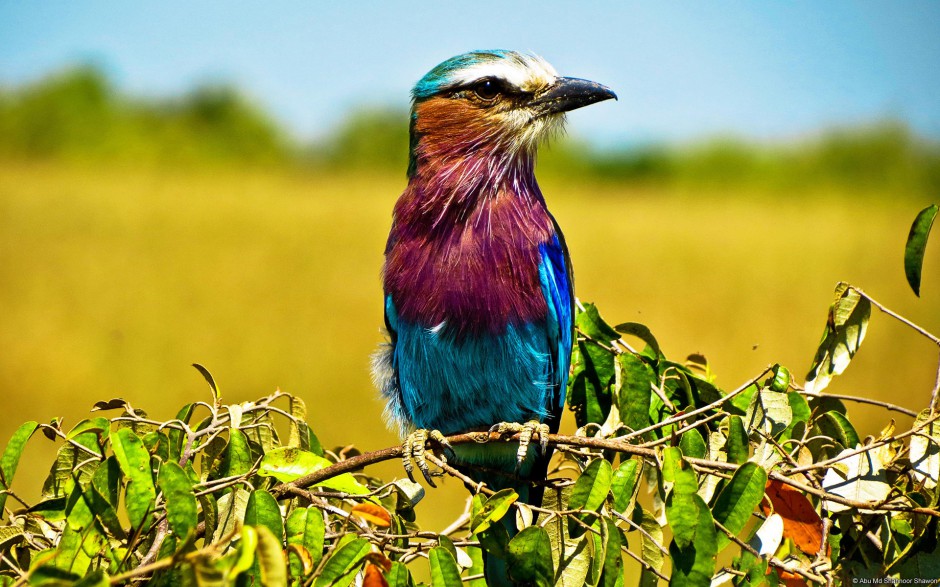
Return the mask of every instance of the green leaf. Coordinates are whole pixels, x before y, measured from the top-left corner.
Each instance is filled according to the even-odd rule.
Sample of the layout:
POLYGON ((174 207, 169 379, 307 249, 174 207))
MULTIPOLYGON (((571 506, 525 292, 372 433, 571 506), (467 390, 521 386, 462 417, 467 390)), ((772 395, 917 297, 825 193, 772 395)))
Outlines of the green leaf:
POLYGON ((689 543, 694 541, 698 522, 698 515, 697 508, 699 503, 705 503, 697 493, 698 488, 696 476, 690 465, 682 458, 680 450, 675 447, 669 447, 664 450, 663 459, 663 479, 665 483, 671 483, 673 487, 666 499, 666 517, 673 531, 674 538, 683 548, 689 543))
POLYGON ((650 348, 654 356, 658 357, 662 355, 659 344, 648 327, 642 324, 633 322, 628 322, 619 324, 613 328, 616 332, 636 337, 644 341, 650 348))
POLYGON ((752 384, 743 391, 732 398, 727 408, 730 413, 742 416, 745 414, 755 394, 759 391, 759 387, 755 384, 752 384))
POLYGON ((641 359, 631 353, 624 353, 618 356, 622 370, 622 385, 619 391, 618 404, 621 420, 630 431, 640 430, 650 425, 650 409, 652 394, 651 386, 656 383, 657 378, 654 370, 641 359))
POLYGON ((216 406, 220 405, 221 396, 221 392, 212 375, 203 365, 195 363, 191 365, 197 369, 209 385, 216 406))
POLYGON ((747 461, 749 457, 749 442, 746 430, 740 416, 732 415, 729 418, 729 433, 727 443, 727 454, 729 463, 741 464, 747 461))
MULTIPOLYGON (((61 585, 72 585, 80 579, 79 575, 54 566, 59 560, 58 556, 53 561, 44 564, 36 565, 30 570, 29 577, 29 585, 50 585, 54 587, 58 587, 61 585)), ((43 554, 51 552, 47 550, 43 554)))
MULTIPOLYGON (((665 562, 664 552, 660 549, 664 539, 663 530, 654 516, 648 512, 638 503, 634 511, 633 519, 634 523, 638 524, 644 532, 640 534, 641 548, 641 557, 644 563, 659 572, 663 567, 665 562)), ((658 585, 658 580, 655 574, 651 573, 644 568, 641 575, 641 581, 648 581, 652 578, 652 585, 658 585)))
MULTIPOLYGON (((761 502, 764 496, 764 491, 767 481, 767 474, 765 470, 753 462, 747 462, 740 467, 718 495, 712 513, 715 520, 736 535, 740 533, 761 502)), ((719 552, 730 543, 730 539, 722 532, 717 535, 717 544, 719 552)))
POLYGON ((201 445, 200 467, 201 471, 200 480, 205 481, 221 478, 221 471, 223 464, 223 456, 228 443, 222 436, 216 436, 201 445))
POLYGON ((426 493, 423 486, 408 479, 397 479, 391 483, 395 489, 395 511, 402 510, 412 509, 425 497, 426 493))
POLYGON ((595 305, 591 303, 585 303, 583 312, 579 312, 576 317, 576 326, 582 333, 594 340, 606 344, 619 339, 620 335, 601 318, 595 305))
POLYGON ((585 369, 584 360, 578 344, 573 344, 570 359, 570 375, 568 381, 566 397, 566 401, 570 410, 574 412, 576 421, 582 427, 587 415, 587 403, 585 383, 585 369))
POLYGON ((687 526, 686 521, 692 521, 694 526, 691 530, 684 530, 684 534, 692 536, 691 540, 680 541, 678 534, 674 534, 674 540, 670 543, 669 550, 673 563, 670 586, 679 587, 708 587, 714 574, 717 551, 717 532, 709 509, 701 497, 696 494, 677 496, 683 498, 682 509, 683 526, 687 526))
MULTIPOLYGON (((187 438, 185 432, 177 428, 170 428, 168 432, 170 455, 171 459, 178 462, 181 459, 187 438)), ((195 404, 189 403, 182 407, 177 413, 175 419, 185 423, 188 425, 195 409, 195 404)))
MULTIPOLYGON (((596 544, 591 535, 583 536, 579 539, 570 539, 567 534, 567 525, 560 519, 546 525, 545 529, 549 536, 553 555, 553 561, 557 561, 557 566, 559 570, 556 587, 579 587, 590 584, 592 570, 599 574, 598 564, 592 564, 595 551, 596 544)), ((563 490, 555 489, 546 490, 542 506, 551 510, 559 510, 566 509, 567 499, 566 495, 570 493, 570 487, 563 490)))
POLYGON ((182 468, 174 462, 166 462, 161 465, 158 475, 158 485, 163 493, 166 504, 167 518, 171 529, 179 539, 185 541, 190 534, 194 532, 198 521, 197 504, 192 482, 182 468))
MULTIPOLYGON (((592 340, 585 340, 579 342, 585 362, 585 370, 588 376, 591 377, 598 393, 603 396, 609 396, 609 388, 615 376, 615 355, 592 340)), ((609 397, 605 400, 609 405, 609 397)))
POLYGON ((245 475, 250 472, 254 463, 248 439, 242 431, 234 428, 229 428, 229 441, 223 452, 219 476, 222 478, 229 477, 233 477, 245 475))
POLYGON ((34 506, 27 509, 28 512, 35 515, 43 518, 47 521, 60 521, 65 519, 65 510, 67 502, 67 497, 58 497, 44 500, 34 506))
MULTIPOLYGON (((728 462, 728 453, 727 449, 728 441, 727 435, 718 429, 709 433, 708 441, 709 447, 709 458, 714 461, 721 462, 728 462)), ((707 503, 710 503, 719 485, 724 480, 715 475, 703 475, 698 492, 707 503)))
POLYGON ((297 544, 303 546, 310 554, 313 564, 317 565, 322 557, 325 531, 325 527, 322 512, 314 507, 293 509, 287 519, 286 526, 287 544, 297 544))
POLYGON ((255 555, 259 540, 258 532, 255 527, 248 525, 243 525, 240 530, 240 539, 237 552, 238 554, 229 570, 231 576, 235 577, 241 573, 247 571, 252 568, 255 560, 255 555))
POLYGON ((794 391, 787 393, 788 402, 790 406, 792 415, 792 419, 788 429, 792 431, 795 425, 801 422, 807 423, 811 417, 812 413, 808 403, 801 393, 794 391))
MULTIPOLYGON (((692 408, 696 405, 693 384, 693 378, 691 373, 685 365, 668 361, 661 361, 659 365, 661 375, 664 379, 664 392, 673 402, 680 409, 692 408)), ((677 427, 673 424, 663 429, 663 434, 669 434, 677 427)))
POLYGON ((66 506, 66 517, 69 527, 78 532, 83 532, 93 526, 94 516, 83 494, 83 487, 79 484, 74 484, 66 506))
POLYGON ((756 432, 760 431, 775 437, 782 433, 792 421, 792 413, 786 393, 777 392, 767 388, 762 388, 753 398, 746 412, 744 422, 746 429, 753 438, 760 438, 756 432))
POLYGON ((694 390, 693 394, 696 399, 696 406, 701 406, 717 402, 723 398, 725 394, 711 382, 702 378, 699 374, 693 372, 690 382, 693 386, 694 390))
POLYGON ((100 534, 91 529, 78 530, 67 524, 61 535, 53 563, 58 568, 82 576, 88 571, 92 560, 89 552, 96 554, 97 548, 101 545, 100 534))
POLYGON ((93 432, 101 439, 108 438, 110 431, 110 421, 102 417, 87 419, 81 421, 72 428, 66 436, 67 439, 73 439, 81 434, 88 432, 93 432))
POLYGON ((932 578, 940 577, 940 559, 935 550, 931 552, 920 551, 915 553, 902 563, 891 569, 897 574, 893 575, 900 579, 897 584, 912 584, 918 582, 922 582, 926 583, 925 578, 932 578))
POLYGON ((551 542, 548 534, 544 528, 537 526, 530 526, 525 528, 510 541, 508 549, 508 571, 511 578, 516 582, 527 585, 536 585, 540 587, 552 587, 554 575, 554 565, 552 557, 551 542))
POLYGON ((98 435, 92 431, 77 435, 70 443, 65 443, 58 449, 56 459, 44 484, 42 491, 43 497, 65 497, 70 491, 72 482, 76 480, 80 483, 85 484, 89 481, 98 463, 93 456, 101 453, 102 449, 98 435), (78 447, 88 447, 88 451, 84 450, 78 447))
POLYGON ((454 557, 455 561, 459 560, 458 559, 458 552, 456 547, 451 539, 445 535, 437 535, 438 546, 444 548, 454 557))
POLYGON ((694 542, 699 522, 699 503, 705 504, 699 495, 672 491, 667 497, 665 506, 666 517, 673 532, 674 539, 680 546, 684 547, 694 542))
POLYGON ((397 561, 393 561, 390 570, 384 575, 388 583, 388 587, 409 587, 413 584, 408 569, 404 564, 397 561))
MULTIPOLYGON (((822 487, 828 492, 850 500, 866 502, 880 502, 887 498, 891 488, 887 481, 886 472, 878 451, 872 450, 850 456, 856 449, 848 448, 837 456, 843 458, 829 466, 822 482, 822 487)), ((833 501, 826 500, 826 505, 830 512, 840 512, 848 510, 849 506, 833 501)), ((870 510, 861 509, 861 513, 870 513, 870 510)))
POLYGON ((809 393, 819 393, 828 385, 832 378, 842 373, 855 355, 864 339, 871 314, 871 303, 856 290, 843 282, 836 287, 834 303, 830 306, 824 333, 810 370, 806 378, 805 390, 809 393))
POLYGON ((473 576, 480 576, 480 577, 466 582, 466 587, 488 587, 483 576, 484 572, 483 549, 476 547, 467 547, 467 553, 473 563, 467 571, 468 575, 473 576))
POLYGON ((271 494, 263 490, 259 489, 251 492, 246 506, 244 523, 256 527, 264 527, 280 542, 283 537, 283 522, 277 501, 271 494))
POLYGON ((681 464, 682 454, 680 448, 670 446, 663 449, 662 468, 661 472, 663 481, 670 484, 675 483, 675 471, 681 464))
MULTIPOLYGON (((600 388, 593 370, 582 360, 582 364, 575 369, 569 383, 568 401, 570 408, 574 411, 577 424, 581 427, 589 423, 603 423, 606 419, 610 409, 610 399, 609 390, 600 388)), ((577 350, 578 355, 584 357, 584 351, 577 350)), ((580 342, 576 349, 584 345, 580 342)))
POLYGON ((20 526, 0 526, 0 551, 6 551, 14 546, 24 542, 26 534, 20 526))
POLYGON ((671 466, 671 482, 673 485, 673 491, 677 493, 689 494, 696 493, 698 489, 697 477, 694 471, 687 461, 682 457, 680 449, 674 447, 670 447, 666 449, 665 453, 672 455, 679 455, 678 458, 670 458, 671 466))
POLYGON ((202 516, 204 521, 204 535, 208 538, 215 536, 219 521, 218 503, 213 495, 202 495, 196 497, 201 507, 202 516))
MULTIPOLYGON (((597 512, 605 502, 611 486, 613 472, 609 461, 599 458, 592 461, 574 484, 569 498, 568 507, 573 510, 581 509, 591 512, 597 512)), ((569 522, 569 534, 573 539, 584 533, 584 528, 577 523, 569 522)), ((589 526, 597 519, 596 515, 581 513, 576 517, 589 526)))
POLYGON ((605 517, 604 522, 606 529, 605 535, 606 543, 604 551, 605 555, 603 563, 601 580, 598 584, 602 587, 621 587, 624 585, 623 570, 623 556, 621 551, 621 547, 626 545, 626 538, 613 520, 605 517))
POLYGON ((497 492, 485 500, 479 503, 479 511, 472 511, 470 527, 471 534, 477 534, 486 530, 494 523, 503 518, 509 510, 512 505, 518 499, 518 495, 512 488, 506 488, 497 492))
POLYGON ((917 417, 914 423, 913 429, 920 428, 920 432, 911 437, 910 444, 910 459, 913 469, 913 473, 918 480, 924 483, 925 488, 930 489, 936 487, 940 478, 940 422, 934 421, 926 424, 933 416, 930 409, 924 409, 917 417))
POLYGON ((133 528, 141 528, 155 509, 156 492, 150 462, 150 456, 139 437, 130 428, 123 428, 110 435, 112 448, 121 470, 128 481, 125 494, 125 508, 133 528))
POLYGON ((170 454, 169 439, 167 435, 162 432, 153 431, 146 434, 142 437, 142 441, 148 452, 162 462, 166 462, 172 460, 170 454))
POLYGON ((680 439, 679 447, 684 456, 695 458, 706 458, 708 450, 705 442, 701 434, 697 429, 693 428, 683 433, 680 439))
POLYGON ((289 396, 290 408, 290 412, 293 417, 290 421, 289 426, 289 438, 287 446, 292 447, 311 452, 319 456, 325 455, 318 439, 306 423, 307 413, 307 409, 305 404, 301 398, 293 396, 289 396))
POLYGON ((90 411, 111 410, 119 409, 126 410, 129 405, 123 398, 111 398, 113 399, 99 401, 95 403, 90 411))
POLYGON ((830 411, 825 413, 816 420, 816 426, 821 434, 829 437, 840 443, 843 447, 848 449, 855 448, 860 442, 859 437, 852 424, 842 413, 834 411, 830 411))
POLYGON ((611 491, 614 497, 614 502, 613 506, 615 510, 621 513, 625 511, 632 501, 635 490, 641 469, 642 461, 638 459, 631 458, 623 461, 613 473, 611 481, 611 491))
POLYGON ((110 583, 108 575, 102 570, 98 569, 93 571, 74 584, 74 587, 109 587, 110 583))
POLYGON ((333 463, 327 459, 310 452, 294 447, 281 447, 268 452, 263 457, 259 466, 258 474, 262 476, 273 477, 282 482, 290 482, 309 474, 332 465, 333 463))
POLYGON ((271 532, 266 525, 256 526, 258 536, 257 557, 261 573, 261 584, 267 587, 287 587, 287 570, 280 539, 271 532))
MULTIPOLYGON (((262 458, 259 466, 258 475, 273 477, 283 482, 289 482, 332 465, 331 461, 316 454, 293 447, 283 447, 267 452, 262 458)), ((344 473, 315 484, 341 492, 357 495, 364 495, 370 492, 368 488, 357 481, 351 473, 344 473)))
POLYGON ((769 383, 768 387, 772 390, 778 392, 788 392, 791 379, 791 375, 788 369, 778 364, 773 367, 773 377, 769 383))
POLYGON ((461 587, 460 570, 453 555, 445 548, 439 546, 431 549, 428 556, 430 566, 431 580, 432 587, 461 587))
POLYGON ((272 412, 263 411, 245 414, 241 428, 246 435, 251 445, 256 447, 260 447, 262 454, 277 448, 281 445, 276 432, 272 415, 272 412))
POLYGON ((212 536, 212 542, 218 542, 222 537, 227 535, 237 529, 243 522, 246 508, 250 493, 241 486, 229 490, 222 495, 215 501, 217 514, 217 524, 214 532, 212 536))
MULTIPOLYGON (((38 427, 38 422, 30 421, 23 424, 15 431, 5 447, 2 457, 0 457, 0 492, 8 490, 12 484, 22 453, 29 439, 38 427)), ((0 518, 2 518, 4 505, 7 497, 7 493, 0 493, 0 518)))
POLYGON ((502 523, 498 523, 492 525, 485 530, 475 534, 484 550, 495 557, 503 559, 507 556, 508 545, 511 539, 506 525, 502 523))
POLYGON ((926 244, 932 225, 939 209, 937 204, 932 204, 918 213, 911 227, 906 243, 904 257, 904 267, 907 280, 915 295, 920 296, 921 276, 926 244))
POLYGON ((335 583, 358 566, 369 552, 371 548, 369 541, 358 537, 354 534, 348 534, 339 540, 325 564, 320 575, 314 583, 315 587, 327 587, 335 583))

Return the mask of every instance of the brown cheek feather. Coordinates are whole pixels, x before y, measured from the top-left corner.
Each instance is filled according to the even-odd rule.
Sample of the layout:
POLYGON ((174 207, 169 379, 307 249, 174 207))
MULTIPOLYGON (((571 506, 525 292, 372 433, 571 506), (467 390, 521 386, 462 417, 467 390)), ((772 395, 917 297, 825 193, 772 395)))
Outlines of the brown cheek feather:
POLYGON ((422 145, 432 151, 450 150, 458 145, 472 143, 484 143, 495 134, 497 128, 493 122, 489 120, 484 110, 463 100, 435 97, 421 103, 416 107, 417 119, 415 129, 422 137, 422 145))

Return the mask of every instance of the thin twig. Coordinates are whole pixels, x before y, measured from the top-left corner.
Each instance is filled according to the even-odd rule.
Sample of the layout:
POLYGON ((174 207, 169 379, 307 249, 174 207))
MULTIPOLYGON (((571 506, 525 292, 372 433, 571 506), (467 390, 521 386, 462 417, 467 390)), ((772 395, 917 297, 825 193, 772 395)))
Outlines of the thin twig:
POLYGON ((915 323, 891 310, 876 300, 859 288, 853 285, 845 283, 846 286, 854 290, 859 294, 864 297, 881 311, 904 324, 917 332, 931 341, 936 345, 940 346, 940 338, 934 335, 915 323))
POLYGON ((801 390, 796 390, 802 395, 814 398, 831 398, 879 406, 891 411, 895 411, 913 417, 918 416, 917 412, 901 406, 887 402, 864 397, 840 394, 834 394, 827 391, 824 393, 812 393, 801 390))

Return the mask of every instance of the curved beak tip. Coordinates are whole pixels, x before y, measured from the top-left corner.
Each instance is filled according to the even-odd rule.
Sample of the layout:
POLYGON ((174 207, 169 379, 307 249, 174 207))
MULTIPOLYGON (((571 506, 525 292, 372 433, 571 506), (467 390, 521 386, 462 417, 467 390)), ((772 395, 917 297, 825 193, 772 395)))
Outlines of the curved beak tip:
POLYGON ((539 108, 545 113, 558 113, 572 110, 610 99, 618 100, 617 95, 609 88, 601 84, 591 81, 577 78, 559 77, 553 85, 532 101, 531 105, 539 108))

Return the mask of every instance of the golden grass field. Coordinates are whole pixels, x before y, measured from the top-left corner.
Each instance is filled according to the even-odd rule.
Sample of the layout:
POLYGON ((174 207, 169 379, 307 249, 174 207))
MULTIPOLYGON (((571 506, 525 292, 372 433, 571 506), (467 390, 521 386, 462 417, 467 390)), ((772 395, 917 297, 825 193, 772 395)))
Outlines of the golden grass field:
MULTIPOLYGON (((381 338, 382 308, 379 272, 392 204, 406 182, 403 176, 327 175, 286 171, 134 169, 3 162, 0 173, 0 443, 23 421, 64 417, 67 429, 84 417, 95 401, 120 396, 160 418, 169 418, 186 402, 209 398, 206 384, 189 363, 201 362, 215 374, 227 402, 255 399, 279 387, 307 400, 310 422, 326 447, 354 443, 362 450, 381 448, 398 441, 381 423, 382 407, 369 380, 369 354, 381 338)), ((577 295, 584 301, 595 301, 609 322, 640 321, 652 328, 668 357, 680 360, 693 351, 707 355, 722 387, 732 389, 773 361, 789 366, 802 381, 816 348, 836 281, 845 279, 936 334, 940 329, 940 243, 929 244, 920 300, 903 281, 903 244, 914 215, 929 202, 896 194, 800 193, 791 196, 581 184, 556 180, 542 183, 548 202, 567 235, 575 267, 577 295)), ((936 372, 937 348, 877 311, 856 362, 829 389, 893 401, 914 409, 925 407, 936 372)), ((14 487, 27 496, 34 496, 53 456, 54 444, 37 435, 32 441, 14 487)), ((876 432, 889 416, 850 406, 862 433, 876 432)), ((390 463, 379 474, 403 474, 390 463)), ((445 512, 442 523, 460 512, 445 512)))

